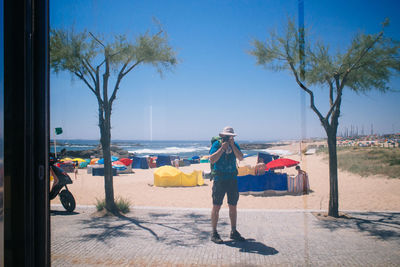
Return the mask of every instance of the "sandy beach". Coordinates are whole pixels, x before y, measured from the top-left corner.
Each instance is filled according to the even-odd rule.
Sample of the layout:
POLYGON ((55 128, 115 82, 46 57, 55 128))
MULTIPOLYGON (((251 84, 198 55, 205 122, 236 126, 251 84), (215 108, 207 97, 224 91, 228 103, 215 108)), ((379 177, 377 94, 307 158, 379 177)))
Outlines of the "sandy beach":
MULTIPOLYGON (((154 178, 153 173, 155 169, 135 169, 133 174, 121 174, 114 177, 114 194, 131 200, 132 206, 201 208, 211 208, 211 193, 212 183, 206 178, 204 186, 190 187, 170 187, 166 188, 153 186, 154 178)), ((238 204, 238 208, 249 209, 280 209, 295 210, 299 209, 322 210, 328 210, 329 192, 329 185, 328 162, 320 155, 315 154, 299 157, 299 143, 294 143, 287 145, 274 147, 270 149, 288 150, 294 154, 285 157, 300 161, 300 165, 309 175, 310 187, 312 191, 309 195, 277 195, 273 196, 241 195, 238 204)), ((339 210, 379 211, 400 211, 400 180, 376 176, 362 177, 358 175, 339 170, 339 210)), ((104 177, 88 175, 86 169, 79 169, 76 179, 74 173, 69 173, 74 183, 68 186, 75 198, 78 205, 95 205, 96 198, 100 199, 104 198, 104 177)), ((189 173, 195 170, 209 171, 209 163, 202 163, 180 168, 184 173, 189 173)), ((250 165, 254 166, 256 162, 256 157, 247 157, 238 166, 250 165)), ((295 168, 291 167, 281 171, 290 174, 296 174, 295 168)), ((52 204, 60 204, 59 197, 51 201, 52 204)), ((225 197, 223 207, 227 207, 225 197)))

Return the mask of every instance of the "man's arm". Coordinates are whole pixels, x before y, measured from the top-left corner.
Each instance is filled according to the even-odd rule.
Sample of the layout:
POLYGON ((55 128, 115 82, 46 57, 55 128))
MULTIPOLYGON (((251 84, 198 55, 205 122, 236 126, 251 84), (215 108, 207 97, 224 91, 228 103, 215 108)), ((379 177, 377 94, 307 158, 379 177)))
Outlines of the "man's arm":
POLYGON ((220 158, 222 154, 223 154, 226 149, 228 145, 227 141, 226 143, 225 141, 218 150, 211 155, 209 159, 212 164, 216 163, 220 158))
POLYGON ((239 161, 242 161, 243 159, 243 154, 238 148, 235 144, 233 138, 230 138, 229 141, 229 143, 236 157, 239 161))

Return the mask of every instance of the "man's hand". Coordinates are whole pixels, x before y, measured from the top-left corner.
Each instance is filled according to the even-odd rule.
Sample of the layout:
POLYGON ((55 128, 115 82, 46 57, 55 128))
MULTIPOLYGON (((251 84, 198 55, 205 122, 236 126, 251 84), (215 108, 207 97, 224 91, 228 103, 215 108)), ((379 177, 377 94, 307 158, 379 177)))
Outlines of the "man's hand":
POLYGON ((222 150, 222 151, 226 151, 227 147, 228 149, 229 143, 230 142, 223 142, 221 146, 222 150))
POLYGON ((228 140, 229 145, 232 147, 234 146, 234 138, 232 137, 231 136, 228 140))

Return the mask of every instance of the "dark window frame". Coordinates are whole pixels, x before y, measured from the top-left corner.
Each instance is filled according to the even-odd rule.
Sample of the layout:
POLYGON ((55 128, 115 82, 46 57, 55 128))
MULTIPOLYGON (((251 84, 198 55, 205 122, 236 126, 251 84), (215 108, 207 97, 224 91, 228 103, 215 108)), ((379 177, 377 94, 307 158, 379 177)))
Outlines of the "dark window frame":
POLYGON ((4 246, 4 266, 50 266, 50 226, 48 188, 49 179, 48 174, 49 124, 49 64, 48 58, 49 14, 49 0, 4 0, 4 117, 4 169, 5 173, 4 246))

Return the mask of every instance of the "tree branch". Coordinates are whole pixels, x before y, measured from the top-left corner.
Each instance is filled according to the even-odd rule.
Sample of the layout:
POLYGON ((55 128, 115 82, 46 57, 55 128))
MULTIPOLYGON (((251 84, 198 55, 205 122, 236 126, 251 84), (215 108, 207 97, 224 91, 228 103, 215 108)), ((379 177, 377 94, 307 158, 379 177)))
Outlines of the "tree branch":
POLYGON ((139 60, 129 68, 128 69, 126 72, 122 73, 122 76, 124 76, 128 73, 134 68, 138 65, 143 62, 143 60, 139 60))
POLYGON ((364 49, 358 59, 346 70, 342 80, 341 87, 344 87, 345 83, 344 81, 348 78, 347 77, 349 74, 357 65, 368 52, 377 42, 383 35, 383 30, 382 30, 373 42, 372 42, 365 48, 364 49))
POLYGON ((103 60, 96 68, 100 68, 106 61, 107 60, 103 60))
POLYGON ((95 70, 91 65, 89 61, 85 58, 84 59, 85 63, 89 66, 92 71, 95 72, 95 70))
POLYGON ((94 70, 90 65, 91 64, 87 65, 85 61, 86 60, 82 60, 82 64, 86 69, 91 77, 94 83, 96 83, 95 79, 91 70, 95 71, 94 70))
POLYGON ((331 126, 335 129, 337 130, 338 120, 338 118, 340 114, 340 108, 341 102, 342 90, 341 90, 339 91, 338 91, 336 107, 337 108, 333 111, 331 121, 331 126))
POLYGON ((106 46, 97 38, 90 32, 89 33, 99 44, 103 46, 104 49, 106 49, 106 46))
MULTIPOLYGON (((94 89, 93 88, 85 78, 81 72, 75 72, 73 73, 85 82, 85 83, 89 88, 95 95, 98 101, 102 106, 103 104, 103 102, 100 95, 99 91, 94 89)), ((97 89, 98 82, 97 80, 96 87, 97 89)))
MULTIPOLYGON (((325 119, 321 114, 317 108, 315 106, 314 101, 314 97, 313 92, 309 89, 300 81, 297 73, 294 67, 292 62, 289 62, 290 67, 295 77, 296 81, 300 87, 310 95, 310 106, 312 109, 317 115, 322 123, 324 124, 326 123, 325 119)), ((325 125, 324 126, 325 128, 325 125)))
POLYGON ((111 106, 116 97, 117 92, 119 88, 120 81, 121 81, 124 75, 123 76, 123 72, 127 66, 130 60, 129 58, 128 60, 123 66, 120 71, 118 75, 117 81, 115 85, 114 90, 111 97, 110 98, 109 102, 111 106))
POLYGON ((326 80, 329 86, 329 99, 330 105, 332 108, 333 102, 333 85, 330 79, 328 78, 330 77, 326 77, 326 80))
POLYGON ((310 98, 310 106, 312 110, 316 113, 324 127, 326 122, 324 118, 317 108, 316 107, 314 103, 314 97, 313 92, 304 85, 300 80, 298 76, 298 74, 294 66, 293 60, 290 55, 289 52, 289 46, 288 39, 285 46, 286 57, 290 67, 295 77, 296 81, 301 88, 309 94, 310 98))
POLYGON ((95 95, 96 95, 96 93, 94 89, 87 80, 81 72, 75 71, 74 74, 82 80, 84 81, 84 82, 95 95))
POLYGON ((341 100, 342 90, 343 89, 340 85, 339 81, 339 77, 336 73, 335 78, 337 93, 337 94, 334 104, 333 102, 333 106, 332 103, 330 109, 328 112, 325 118, 327 120, 328 120, 335 108, 339 104, 341 100))

